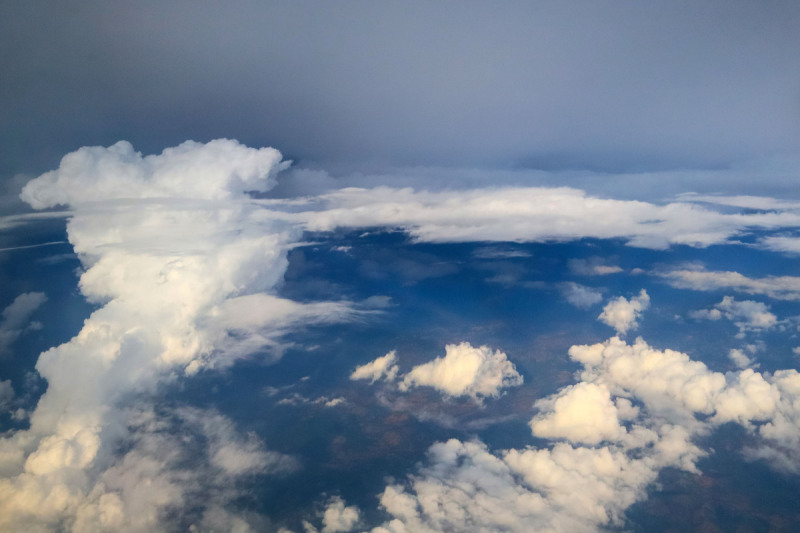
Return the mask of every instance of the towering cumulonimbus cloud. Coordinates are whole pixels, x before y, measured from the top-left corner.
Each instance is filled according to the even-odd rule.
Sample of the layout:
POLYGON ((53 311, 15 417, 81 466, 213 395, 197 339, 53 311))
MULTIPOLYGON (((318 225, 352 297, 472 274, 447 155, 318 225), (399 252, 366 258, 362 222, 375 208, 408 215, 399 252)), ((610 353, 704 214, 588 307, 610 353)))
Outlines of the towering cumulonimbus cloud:
MULTIPOLYGON (((189 142, 145 158, 124 141, 107 148, 87 146, 64 157, 59 168, 27 183, 20 197, 37 210, 61 205, 69 207, 68 236, 84 267, 79 286, 86 299, 99 305, 73 340, 42 353, 35 367, 49 385, 30 418, 30 428, 0 440, 0 529, 33 531, 72 528, 86 532, 84 524, 94 524, 98 530, 135 531, 154 526, 162 509, 181 500, 180 475, 165 484, 165 497, 139 500, 114 473, 130 475, 134 466, 124 466, 138 453, 141 460, 134 468, 151 465, 141 476, 160 479, 172 459, 153 457, 153 447, 132 450, 122 459, 112 453, 116 441, 124 436, 129 442, 148 443, 159 434, 131 421, 128 412, 137 395, 152 391, 159 383, 208 368, 229 366, 235 359, 277 344, 277 336, 294 323, 340 320, 350 312, 349 305, 336 303, 300 304, 279 298, 272 293, 287 267, 286 250, 299 237, 299 230, 281 221, 268 210, 251 201, 247 191, 267 191, 274 183, 274 174, 286 166, 276 149, 253 149, 224 138, 204 144, 189 142), (130 513, 152 517, 141 525, 130 513)), ((250 442, 235 446, 227 444, 209 452, 210 463, 236 477, 249 469, 266 473, 273 469, 262 442, 250 442)))

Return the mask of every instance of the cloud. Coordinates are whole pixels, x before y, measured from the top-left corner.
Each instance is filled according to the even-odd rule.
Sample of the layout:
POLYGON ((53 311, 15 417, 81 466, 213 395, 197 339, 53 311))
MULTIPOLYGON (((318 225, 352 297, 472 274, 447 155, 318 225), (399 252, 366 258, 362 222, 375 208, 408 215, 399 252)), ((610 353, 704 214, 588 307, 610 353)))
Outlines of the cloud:
POLYGON ((776 315, 768 311, 770 307, 763 303, 750 300, 737 301, 733 296, 725 296, 721 302, 715 305, 714 309, 694 311, 690 313, 691 318, 717 320, 723 317, 734 322, 739 329, 739 334, 743 335, 748 331, 757 331, 770 328, 776 325, 778 321, 776 315))
MULTIPOLYGON (((525 448, 508 450, 497 454, 491 453, 483 443, 451 440, 433 445, 428 452, 428 461, 403 484, 398 483, 387 486, 380 498, 381 507, 393 518, 371 531, 379 533, 462 531, 466 532, 499 531, 523 532, 532 530, 554 533, 566 531, 593 532, 607 525, 621 525, 623 510, 646 495, 645 488, 655 480, 658 466, 669 464, 680 468, 680 456, 670 453, 672 443, 684 443, 684 435, 676 428, 653 446, 641 449, 647 458, 633 459, 622 449, 610 447, 574 447, 565 443, 556 444, 550 449, 525 448)), ((693 448, 689 445, 687 452, 692 454, 693 448)))
POLYGON ((561 292, 564 297, 570 304, 582 309, 586 309, 602 301, 602 292, 593 288, 572 282, 566 282, 559 285, 561 292))
POLYGON ((522 385, 523 379, 504 353, 498 350, 493 353, 489 347, 483 346, 476 348, 465 342, 457 345, 451 344, 446 346, 446 354, 431 361, 414 367, 404 377, 399 386, 401 390, 407 390, 412 387, 429 386, 449 396, 468 396, 475 400, 479 400, 485 397, 498 397, 502 388, 522 385))
POLYGON ((604 259, 596 256, 586 259, 570 259, 568 263, 569 269, 575 274, 583 276, 595 276, 619 273, 623 271, 621 267, 614 265, 610 265, 606 264, 604 259))
POLYGON ((533 434, 538 437, 551 439, 562 438, 578 443, 589 444, 597 444, 605 440, 617 440, 625 430, 620 424, 617 409, 606 386, 589 383, 579 383, 561 390, 557 397, 541 400, 536 403, 537 408, 547 412, 547 415, 539 415, 530 422, 533 434))
POLYGON ((396 377, 399 369, 396 363, 396 352, 393 350, 385 355, 355 369, 350 376, 350 380, 357 380, 370 379, 371 383, 375 383, 378 379, 384 379, 387 381, 393 381, 396 377))
MULTIPOLYGON (((252 149, 225 139, 204 144, 189 142, 145 158, 124 141, 107 148, 85 147, 64 157, 59 168, 27 183, 20 197, 38 209, 67 204, 70 211, 66 233, 84 267, 79 284, 82 294, 97 307, 74 338, 41 354, 35 367, 48 386, 30 417, 30 427, 1 440, 0 514, 6 529, 49 530, 74 526, 77 530, 108 529, 118 531, 154 530, 166 507, 183 505, 188 494, 206 482, 182 468, 170 436, 158 427, 175 428, 174 416, 199 429, 207 446, 201 457, 208 464, 196 466, 199 472, 213 471, 222 483, 254 473, 280 470, 286 461, 266 450, 256 438, 232 437, 233 427, 216 416, 199 416, 187 411, 174 415, 156 412, 138 427, 132 448, 120 447, 128 432, 118 424, 133 401, 141 401, 165 382, 206 369, 224 367, 263 348, 276 347, 277 338, 289 328, 307 324, 351 319, 356 312, 351 304, 322 302, 299 304, 272 295, 287 266, 286 252, 301 234, 260 203, 251 200, 246 191, 268 189, 274 182, 274 174, 285 166, 278 152, 270 148, 252 149)), ((4 319, 17 321, 43 301, 43 295, 29 295, 11 306, 4 319)), ((208 485, 232 491, 207 517, 216 521, 235 497, 235 482, 208 485)))
POLYGON ((336 533, 352 531, 359 520, 359 511, 357 507, 351 506, 345 506, 344 501, 338 497, 332 497, 329 501, 323 515, 323 524, 322 533, 336 533))
POLYGON ((412 388, 423 386, 432 387, 447 396, 455 397, 466 396, 477 402, 481 402, 485 397, 499 397, 503 388, 522 385, 523 379, 505 353, 498 351, 493 352, 488 346, 474 347, 466 342, 458 344, 448 344, 445 348, 445 356, 436 358, 428 362, 415 366, 406 375, 400 375, 395 350, 355 369, 350 376, 350 380, 364 380, 369 379, 371 383, 381 380, 392 382, 399 377, 398 390, 405 392, 412 388))
POLYGON ((729 352, 729 358, 737 367, 742 368, 746 368, 751 366, 752 362, 751 358, 746 355, 742 350, 736 349, 731 349, 729 352))
POLYGON ((218 139, 205 144, 189 141, 173 148, 168 148, 158 155, 141 156, 127 141, 121 141, 109 147, 84 147, 63 157, 58 170, 48 172, 26 184, 20 195, 21 199, 36 209, 69 205, 74 208, 83 204, 119 200, 175 198, 205 200, 228 200, 239 196, 246 191, 264 191, 273 186, 275 173, 287 167, 288 163, 281 161, 281 154, 273 148, 251 149, 231 140, 218 139))
POLYGON ((319 513, 322 524, 322 530, 319 529, 306 519, 302 523, 303 527, 306 533, 341 533, 354 531, 360 519, 360 510, 355 506, 347 506, 341 497, 335 496, 329 499, 326 503, 326 508, 319 513))
POLYGON ((630 329, 635 329, 639 326, 637 320, 641 313, 649 307, 650 300, 646 291, 642 289, 638 297, 634 297, 627 301, 623 296, 611 301, 603 308, 603 312, 598 317, 599 320, 615 329, 620 334, 624 334, 630 329))
POLYGON ((709 369, 706 365, 678 351, 655 349, 639 338, 632 345, 614 337, 600 344, 571 346, 569 357, 583 366, 577 382, 536 403, 539 413, 530 421, 533 435, 554 441, 545 446, 492 452, 480 441, 464 442, 454 439, 430 446, 427 461, 405 479, 388 484, 379 502, 391 518, 371 531, 378 533, 461 531, 469 532, 494 531, 595 532, 622 525, 626 508, 645 497, 661 469, 668 467, 698 473, 697 461, 707 453, 693 441, 729 421, 740 424, 758 440, 745 452, 751 459, 766 459, 777 469, 795 471, 800 467, 798 418, 800 414, 800 373, 785 369, 770 375, 747 369, 726 375, 709 369))
MULTIPOLYGON (((240 494, 236 487, 251 484, 258 476, 280 474, 297 468, 296 459, 266 450, 258 439, 238 435, 232 423, 217 412, 185 408, 156 410, 148 404, 118 411, 123 425, 106 428, 119 433, 125 443, 122 454, 111 454, 107 449, 96 458, 93 470, 82 472, 77 468, 67 472, 73 479, 65 479, 58 465, 65 463, 60 454, 79 452, 75 443, 62 440, 47 457, 39 455, 36 466, 13 478, 0 480, 4 512, 0 516, 0 526, 9 530, 48 531, 61 527, 75 532, 94 531, 149 531, 165 529, 165 511, 170 511, 172 525, 183 524, 187 531, 193 522, 199 525, 225 510, 231 524, 259 523, 244 514, 237 516, 235 501, 240 494)), ((86 442, 91 442, 91 434, 84 431, 86 442)), ((241 531, 258 530, 250 527, 241 531)))
POLYGON ((795 255, 800 254, 800 237, 774 236, 768 236, 759 241, 762 246, 767 249, 773 251, 795 255))
POLYGON ((330 398, 326 396, 322 396, 312 399, 305 397, 298 393, 293 393, 287 397, 283 398, 276 403, 278 405, 290 405, 294 406, 301 405, 321 405, 325 407, 334 407, 346 403, 345 399, 341 397, 330 398))
POLYGON ((654 274, 673 287, 701 291, 715 291, 729 289, 753 295, 763 295, 774 299, 795 301, 800 299, 800 277, 792 276, 769 276, 761 278, 751 278, 734 271, 711 271, 700 269, 677 269, 654 274))
POLYGON ((419 242, 458 242, 481 241, 541 242, 574 240, 584 238, 621 238, 630 246, 659 249, 674 245, 688 245, 698 247, 735 242, 734 238, 759 228, 768 229, 800 227, 800 215, 792 210, 763 213, 723 213, 689 203, 671 203, 660 205, 638 201, 615 200, 591 196, 581 190, 564 187, 509 187, 434 192, 409 188, 399 189, 382 186, 370 189, 346 188, 319 196, 317 210, 296 215, 295 219, 305 221, 309 230, 326 231, 341 227, 363 228, 381 226, 405 229, 419 242))
POLYGON ((13 342, 17 340, 25 331, 38 329, 41 328, 41 324, 37 322, 28 322, 31 316, 47 299, 46 294, 39 292, 31 292, 18 295, 12 303, 2 311, 2 321, 0 321, 0 355, 8 353, 13 342))

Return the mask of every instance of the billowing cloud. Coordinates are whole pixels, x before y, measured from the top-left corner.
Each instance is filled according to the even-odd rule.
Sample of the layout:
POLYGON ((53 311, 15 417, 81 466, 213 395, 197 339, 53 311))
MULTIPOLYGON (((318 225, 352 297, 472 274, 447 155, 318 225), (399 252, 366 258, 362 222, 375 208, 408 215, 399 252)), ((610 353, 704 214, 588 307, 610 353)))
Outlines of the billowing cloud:
POLYGON ((399 368, 396 364, 396 352, 392 351, 364 365, 357 367, 350 377, 351 380, 369 379, 373 383, 380 379, 391 382, 400 377, 397 387, 400 391, 407 391, 414 387, 426 386, 434 388, 445 395, 454 397, 467 396, 478 402, 487 397, 498 397, 504 388, 518 386, 523 383, 523 379, 505 353, 498 350, 493 352, 488 346, 474 347, 466 342, 458 344, 450 344, 445 346, 445 356, 436 358, 428 362, 415 366, 406 375, 398 376, 399 368))
POLYGON ((430 386, 449 396, 469 396, 476 400, 486 397, 497 397, 503 388, 521 385, 524 380, 504 353, 499 351, 492 352, 488 346, 474 347, 465 342, 457 345, 453 344, 446 346, 446 353, 444 357, 438 357, 431 361, 414 367, 404 376, 400 386, 400 390, 407 390, 412 387, 430 386))
POLYGON ((707 453, 692 441, 724 423, 736 422, 757 437, 760 443, 745 451, 750 458, 769 460, 777 468, 797 471, 800 466, 798 420, 800 416, 800 374, 791 369, 763 375, 749 368, 726 375, 709 369, 706 365, 678 351, 655 349, 639 338, 632 345, 614 337, 602 343, 570 347, 569 357, 584 367, 578 374, 579 381, 536 403, 539 413, 530 421, 534 436, 557 441, 548 447, 489 451, 483 443, 452 440, 430 447, 427 463, 404 481, 388 485, 381 496, 381 507, 393 517, 372 531, 378 533, 461 531, 599 531, 610 525, 621 525, 627 507, 643 498, 662 468, 671 467, 697 473, 697 460, 707 453))
POLYGON ((384 379, 388 381, 393 381, 396 377, 399 369, 396 363, 396 351, 393 350, 385 355, 358 367, 354 370, 350 376, 350 380, 359 380, 368 379, 373 383, 380 379, 384 379))
POLYGON ((671 467, 698 473, 697 461, 707 453, 692 441, 727 422, 737 422, 758 438, 759 444, 745 451, 750 458, 768 460, 778 469, 797 471, 800 466, 798 418, 800 414, 800 373, 786 369, 767 376, 749 369, 726 375, 712 370, 679 351, 654 349, 640 338, 630 345, 615 336, 602 343, 570 347, 569 356, 583 366, 578 382, 535 404, 540 411, 531 421, 533 435, 558 442, 542 448, 530 447, 493 452, 482 443, 451 440, 431 446, 427 462, 404 481, 392 483, 382 492, 380 505, 392 517, 372 533, 465 531, 469 532, 496 531, 595 532, 623 524, 625 509, 644 497, 661 469, 671 467))
POLYGON ((606 386, 582 382, 562 390, 556 397, 538 401, 536 406, 549 414, 536 416, 530 423, 534 436, 550 439, 561 438, 578 443, 597 444, 604 440, 617 440, 625 430, 620 423, 617 409, 606 386))
POLYGON ((638 324, 637 320, 641 313, 649 307, 650 300, 646 291, 642 289, 639 295, 629 300, 621 296, 611 301, 603 308, 603 312, 598 317, 599 320, 615 329, 619 333, 624 335, 628 330, 637 328, 638 324))
MULTIPOLYGON (((299 234, 261 205, 251 201, 245 191, 268 189, 274 182, 274 173, 285 166, 276 150, 247 148, 234 141, 219 140, 204 144, 189 142, 145 158, 124 141, 107 148, 86 147, 64 157, 59 168, 27 183, 20 197, 37 209, 65 205, 71 210, 66 232, 84 266, 79 289, 88 300, 99 305, 73 339, 40 355, 36 368, 49 385, 30 418, 30 428, 0 440, 0 513, 5 529, 50 530, 54 528, 126 531, 153 530, 166 507, 184 505, 189 486, 202 487, 204 482, 178 469, 167 428, 162 431, 159 412, 134 433, 143 435, 121 459, 113 454, 125 432, 117 426, 129 404, 179 374, 191 375, 205 368, 224 367, 258 349, 275 347, 277 337, 293 324, 348 319, 351 306, 345 303, 295 304, 270 294, 285 273, 287 250, 299 234)), ((207 447, 204 458, 218 476, 238 477, 278 469, 285 461, 267 452, 258 440, 231 437, 233 426, 217 417, 203 417, 185 412, 178 417, 201 428, 207 447)), ((11 308, 5 319, 17 318, 43 301, 43 296, 29 295, 11 308)), ((224 517, 231 497, 204 507, 211 521, 224 517)))
POLYGON ((40 328, 41 324, 37 322, 29 322, 31 316, 47 299, 46 294, 39 292, 30 292, 21 294, 8 306, 2 311, 2 321, 0 321, 0 355, 4 354, 9 352, 11 344, 21 335, 27 330, 40 328))

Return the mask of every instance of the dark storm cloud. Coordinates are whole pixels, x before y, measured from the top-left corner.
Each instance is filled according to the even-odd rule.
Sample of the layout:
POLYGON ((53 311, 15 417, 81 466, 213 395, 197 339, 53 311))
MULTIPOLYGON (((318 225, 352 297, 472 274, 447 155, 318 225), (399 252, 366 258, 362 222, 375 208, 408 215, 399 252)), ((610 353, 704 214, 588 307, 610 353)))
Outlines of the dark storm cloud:
POLYGON ((737 160, 797 150, 800 95, 800 31, 800 4, 789 2, 536 2, 532 3, 406 2, 169 2, 70 1, 64 2, 4 2, 0 10, 1 134, 4 147, 2 175, 53 167, 61 153, 88 144, 109 144, 125 138, 148 154, 190 138, 202 141, 227 135, 250 145, 273 145, 289 157, 343 164, 413 164, 651 169, 724 165, 737 160))

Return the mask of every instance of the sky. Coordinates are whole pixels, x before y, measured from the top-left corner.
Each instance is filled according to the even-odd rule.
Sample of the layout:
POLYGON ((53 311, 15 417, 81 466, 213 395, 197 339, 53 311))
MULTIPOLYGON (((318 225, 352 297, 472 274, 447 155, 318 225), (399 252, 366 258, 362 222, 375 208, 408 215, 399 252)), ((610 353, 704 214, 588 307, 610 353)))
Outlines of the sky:
POLYGON ((542 531, 795 530, 800 521, 791 496, 800 486, 800 311, 800 189, 796 186, 800 165, 800 6, 795 2, 356 2, 112 2, 0 2, 0 381, 0 529, 35 531, 218 531, 333 532, 542 531))

